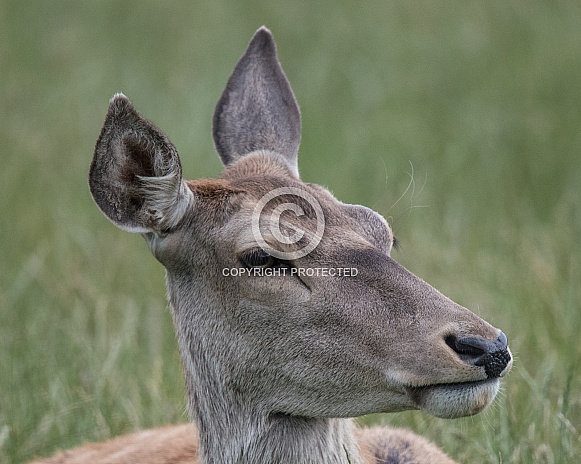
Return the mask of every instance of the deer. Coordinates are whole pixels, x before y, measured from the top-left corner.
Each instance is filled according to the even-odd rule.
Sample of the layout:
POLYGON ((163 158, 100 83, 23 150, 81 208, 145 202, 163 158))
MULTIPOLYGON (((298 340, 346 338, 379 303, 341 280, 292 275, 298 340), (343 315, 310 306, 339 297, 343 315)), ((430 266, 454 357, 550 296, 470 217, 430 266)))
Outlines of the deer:
POLYGON ((297 162, 302 120, 293 91, 282 68, 271 31, 264 27, 257 30, 229 79, 214 111, 212 131, 216 149, 225 169, 216 179, 183 180, 179 154, 167 135, 140 114, 122 93, 112 97, 88 173, 90 190, 99 210, 120 229, 142 235, 155 258, 165 267, 167 292, 186 384, 187 407, 192 423, 154 428, 61 452, 34 464, 116 463, 249 463, 327 463, 364 464, 397 463, 451 463, 456 462, 430 441, 408 430, 384 427, 356 428, 353 417, 415 409, 443 419, 475 415, 491 404, 513 362, 506 335, 467 309, 453 302, 390 257, 395 239, 389 224, 380 214, 364 206, 340 202, 324 187, 300 180, 297 162))

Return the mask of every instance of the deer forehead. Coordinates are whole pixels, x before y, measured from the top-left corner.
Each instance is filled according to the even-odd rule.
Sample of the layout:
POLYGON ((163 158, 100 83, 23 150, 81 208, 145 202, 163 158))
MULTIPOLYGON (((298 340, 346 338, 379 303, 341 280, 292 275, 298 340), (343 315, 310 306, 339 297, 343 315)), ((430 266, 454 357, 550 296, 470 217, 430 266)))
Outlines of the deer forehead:
POLYGON ((204 215, 220 216, 215 223, 220 225, 218 233, 227 241, 234 242, 236 253, 257 246, 252 224, 257 219, 267 242, 275 240, 269 232, 274 228, 285 228, 289 230, 299 227, 308 235, 316 232, 317 222, 320 218, 311 204, 313 200, 320 206, 324 221, 325 229, 321 246, 330 245, 334 247, 365 248, 374 247, 388 254, 393 240, 391 228, 385 219, 378 213, 364 206, 341 203, 325 188, 316 184, 305 183, 289 174, 284 166, 280 167, 276 161, 263 159, 261 164, 255 158, 248 163, 243 159, 238 162, 235 170, 227 169, 221 179, 204 179, 187 182, 188 187, 194 192, 199 200, 196 205, 198 215, 200 206, 204 211, 204 215), (272 192, 283 190, 282 194, 273 196, 272 192), (305 194, 307 198, 299 196, 301 192, 305 194))

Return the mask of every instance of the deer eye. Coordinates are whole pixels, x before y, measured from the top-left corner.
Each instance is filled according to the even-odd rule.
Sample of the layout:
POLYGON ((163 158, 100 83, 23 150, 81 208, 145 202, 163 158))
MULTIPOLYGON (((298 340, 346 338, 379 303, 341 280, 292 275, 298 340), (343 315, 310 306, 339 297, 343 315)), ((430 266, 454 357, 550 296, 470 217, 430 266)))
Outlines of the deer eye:
POLYGON ((261 249, 257 248, 256 249, 252 249, 242 253, 239 257, 240 261, 248 268, 264 268, 273 267, 276 263, 276 259, 272 256, 261 249))

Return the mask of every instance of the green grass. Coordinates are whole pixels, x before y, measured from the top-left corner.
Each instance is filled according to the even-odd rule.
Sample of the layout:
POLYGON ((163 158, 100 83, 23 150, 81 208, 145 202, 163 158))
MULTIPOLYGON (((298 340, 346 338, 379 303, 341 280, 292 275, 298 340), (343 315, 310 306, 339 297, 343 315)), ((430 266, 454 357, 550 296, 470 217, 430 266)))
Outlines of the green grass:
POLYGON ((301 105, 304 131, 300 156, 303 179, 329 186, 342 201, 367 204, 389 217, 403 249, 393 256, 421 276, 507 333, 516 363, 495 404, 479 416, 452 421, 435 419, 417 411, 362 419, 410 427, 438 443, 460 462, 509 463, 572 463, 581 455, 581 65, 581 4, 576 1, 544 1, 318 2, 274 7, 274 2, 160 2, 66 1, 26 2, 7 0, 0 3, 0 308, 0 462, 18 462, 62 448, 168 422, 186 421, 183 382, 164 289, 163 271, 138 237, 121 232, 104 219, 92 202, 86 183, 87 170, 109 97, 119 90, 127 94, 142 112, 164 129, 181 151, 186 177, 216 176, 221 169, 209 135, 212 110, 229 73, 254 30, 264 23, 274 31, 284 66, 301 105))

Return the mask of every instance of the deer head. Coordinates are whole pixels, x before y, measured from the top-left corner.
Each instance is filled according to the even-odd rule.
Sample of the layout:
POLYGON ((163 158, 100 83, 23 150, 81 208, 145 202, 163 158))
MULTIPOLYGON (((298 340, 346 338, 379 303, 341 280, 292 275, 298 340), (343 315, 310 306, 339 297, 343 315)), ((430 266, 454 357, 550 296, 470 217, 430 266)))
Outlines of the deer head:
POLYGON ((476 414, 490 404, 499 389, 499 379, 509 371, 512 360, 505 335, 467 309, 455 303, 397 263, 390 255, 394 240, 386 219, 367 207, 342 203, 323 187, 300 181, 296 159, 300 140, 300 114, 293 92, 279 63, 270 31, 260 28, 237 65, 217 105, 213 121, 214 144, 226 168, 218 179, 184 181, 178 152, 166 136, 153 124, 140 115, 126 97, 118 93, 111 101, 90 169, 90 188, 97 205, 114 224, 127 231, 141 233, 155 257, 166 267, 168 293, 185 374, 190 410, 200 429, 202 451, 209 455, 218 437, 229 437, 243 450, 250 429, 257 431, 276 420, 289 430, 307 426, 330 418, 358 416, 369 413, 419 409, 436 416, 450 418, 476 414))

